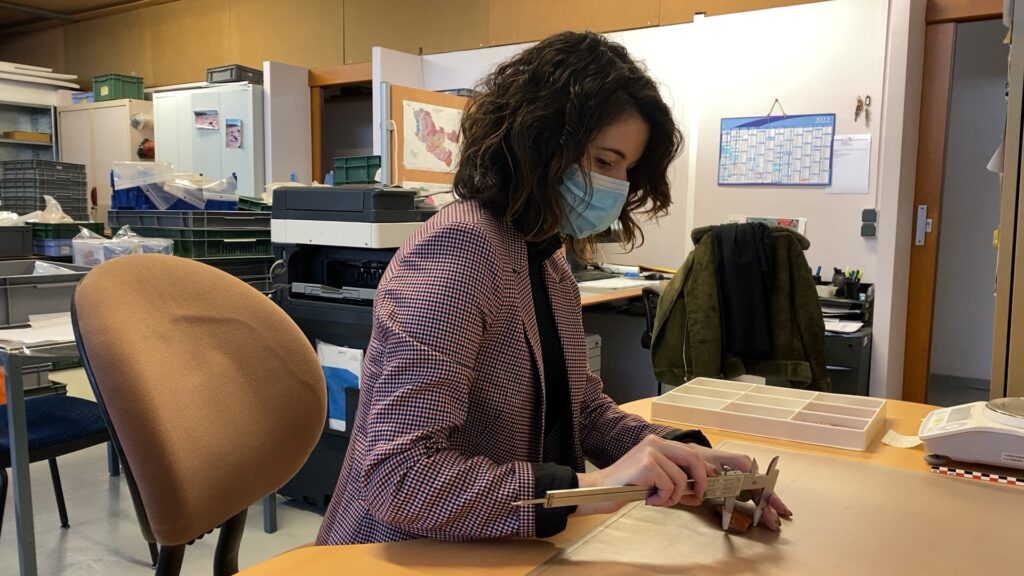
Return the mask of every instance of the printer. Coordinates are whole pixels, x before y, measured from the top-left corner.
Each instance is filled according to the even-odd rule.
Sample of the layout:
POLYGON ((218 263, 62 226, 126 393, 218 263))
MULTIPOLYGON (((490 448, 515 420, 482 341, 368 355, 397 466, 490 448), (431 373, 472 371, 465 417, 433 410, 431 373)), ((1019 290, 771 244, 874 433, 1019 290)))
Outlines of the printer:
MULTIPOLYGON (((436 210, 416 208, 417 191, 374 184, 349 186, 279 187, 274 192, 271 220, 271 236, 276 257, 283 262, 274 277, 275 300, 294 321, 314 346, 319 342, 365 350, 368 345, 372 327, 372 305, 379 281, 396 251, 436 210)), ((304 466, 278 493, 321 510, 325 509, 336 485, 348 443, 351 426, 344 432, 329 429, 326 424, 320 439, 304 466)), ((346 422, 353 423, 359 390, 348 390, 346 398, 346 422)))

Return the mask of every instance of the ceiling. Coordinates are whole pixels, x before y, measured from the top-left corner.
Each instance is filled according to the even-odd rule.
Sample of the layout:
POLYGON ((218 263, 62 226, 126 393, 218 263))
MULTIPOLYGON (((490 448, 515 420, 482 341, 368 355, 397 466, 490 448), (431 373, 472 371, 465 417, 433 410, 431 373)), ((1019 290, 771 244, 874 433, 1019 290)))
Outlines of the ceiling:
POLYGON ((108 14, 166 2, 171 0, 15 0, 13 1, 0 1, 0 35, 5 35, 64 24, 93 18, 108 14))

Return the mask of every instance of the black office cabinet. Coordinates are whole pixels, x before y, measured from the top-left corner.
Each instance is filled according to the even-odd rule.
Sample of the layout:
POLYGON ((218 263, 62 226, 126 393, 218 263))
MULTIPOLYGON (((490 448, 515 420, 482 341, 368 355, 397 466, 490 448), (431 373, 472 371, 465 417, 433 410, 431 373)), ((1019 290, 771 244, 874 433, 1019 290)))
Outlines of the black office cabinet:
POLYGON ((826 333, 825 344, 827 371, 832 383, 832 391, 836 393, 868 396, 869 392, 870 365, 872 341, 872 330, 869 325, 856 332, 848 334, 826 333))

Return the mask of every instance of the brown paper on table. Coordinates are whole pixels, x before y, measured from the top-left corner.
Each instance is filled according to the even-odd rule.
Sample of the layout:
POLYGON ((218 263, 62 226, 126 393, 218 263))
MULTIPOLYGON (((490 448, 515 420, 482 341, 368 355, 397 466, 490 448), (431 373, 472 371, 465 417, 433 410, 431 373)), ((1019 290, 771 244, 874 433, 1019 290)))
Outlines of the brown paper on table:
POLYGON ((780 454, 778 492, 794 513, 793 521, 783 520, 781 534, 757 526, 741 536, 723 533, 719 519, 707 505, 698 509, 649 507, 639 503, 628 505, 569 548, 532 572, 547 576, 582 575, 586 576, 676 574, 722 575, 753 574, 905 575, 914 574, 1019 574, 1020 523, 1024 517, 1024 488, 896 469, 837 458, 797 453, 738 442, 729 442, 718 446, 725 450, 749 454, 762 462, 780 454))

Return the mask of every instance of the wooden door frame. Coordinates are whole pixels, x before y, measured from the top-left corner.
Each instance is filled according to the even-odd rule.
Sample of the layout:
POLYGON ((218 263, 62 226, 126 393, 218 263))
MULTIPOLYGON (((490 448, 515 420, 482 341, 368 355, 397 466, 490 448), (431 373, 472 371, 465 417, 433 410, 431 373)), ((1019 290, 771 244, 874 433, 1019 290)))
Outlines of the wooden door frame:
POLYGON ((931 220, 931 231, 925 235, 924 246, 912 245, 907 300, 907 317, 902 396, 903 400, 922 403, 926 401, 931 346, 943 182, 948 132, 949 107, 957 23, 963 22, 1001 18, 1002 0, 929 0, 926 11, 926 29, 914 203, 914 219, 915 231, 918 219, 917 206, 927 205, 926 219, 931 220))
POLYGON ((344 85, 365 84, 372 82, 372 69, 370 61, 365 63, 343 65, 309 70, 309 80, 311 105, 310 110, 312 154, 312 174, 315 181, 323 177, 323 168, 321 159, 323 140, 322 126, 323 118, 323 89, 327 87, 344 85))
MULTIPOLYGON (((1021 350, 1024 333, 1024 315, 1020 310, 1024 301, 1024 247, 1024 205, 1021 201, 1022 162, 1020 142, 1024 128, 1024 68, 1024 46, 1018 42, 1016 46, 1011 46, 1011 56, 1003 174, 1001 194, 994 336, 991 398, 1006 396, 1024 396, 1024 364, 1019 354, 1013 355, 1011 350, 1021 350)), ((1024 29, 1024 2, 1015 0, 1014 21, 1015 29, 1024 29)))

